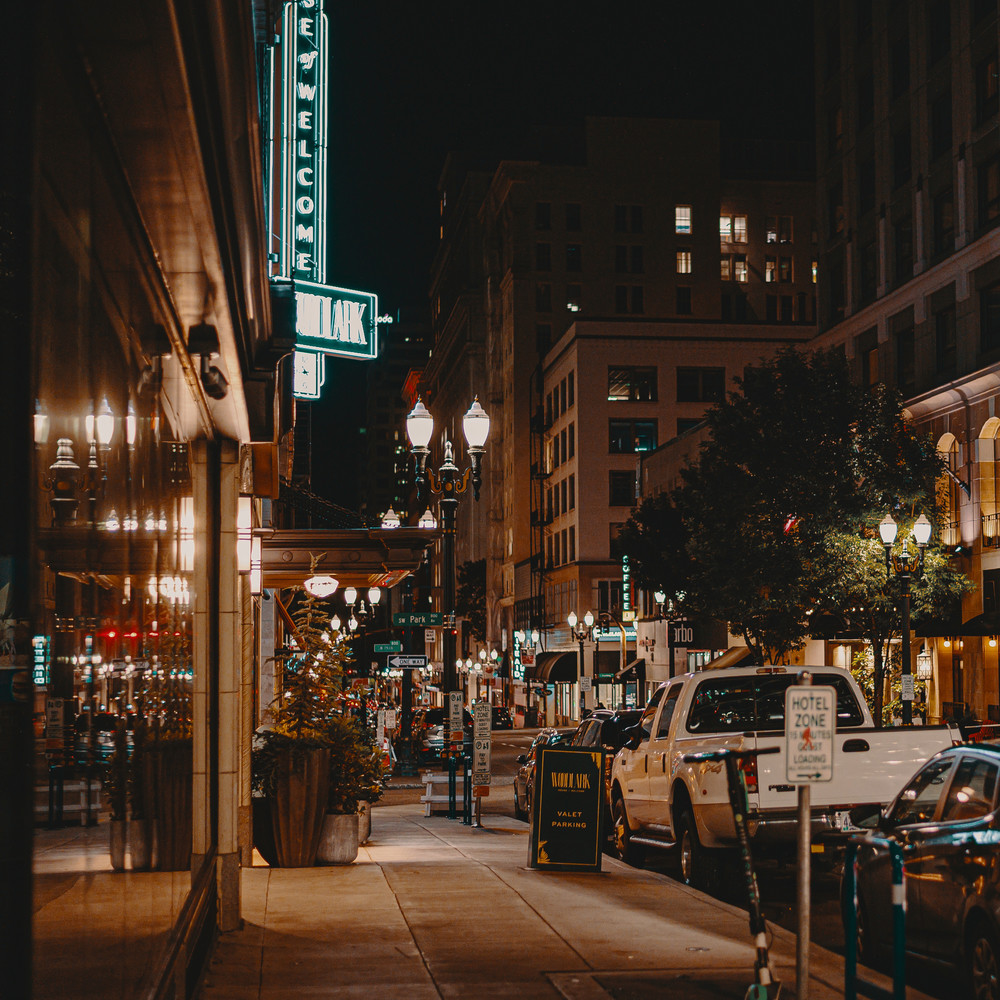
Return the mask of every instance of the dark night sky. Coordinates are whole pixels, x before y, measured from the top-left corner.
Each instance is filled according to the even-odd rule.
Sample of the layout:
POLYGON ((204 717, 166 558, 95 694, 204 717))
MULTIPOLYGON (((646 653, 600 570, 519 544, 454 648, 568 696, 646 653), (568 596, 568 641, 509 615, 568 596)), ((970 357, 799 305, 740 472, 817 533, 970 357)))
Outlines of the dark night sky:
MULTIPOLYGON (((725 135, 810 139, 813 131, 812 0, 678 2, 670 0, 610 3, 507 0, 495 5, 472 0, 366 0, 358 2, 326 2, 330 23, 330 193, 328 280, 333 284, 378 292, 381 312, 426 303, 429 271, 437 240, 437 181, 447 152, 453 149, 522 156, 533 129, 580 124, 585 115, 719 118, 725 135)), ((362 382, 353 363, 349 371, 337 371, 315 413, 317 428, 336 420, 341 440, 358 396, 341 391, 346 384, 362 382)), ((355 506, 349 492, 333 499, 355 506)))

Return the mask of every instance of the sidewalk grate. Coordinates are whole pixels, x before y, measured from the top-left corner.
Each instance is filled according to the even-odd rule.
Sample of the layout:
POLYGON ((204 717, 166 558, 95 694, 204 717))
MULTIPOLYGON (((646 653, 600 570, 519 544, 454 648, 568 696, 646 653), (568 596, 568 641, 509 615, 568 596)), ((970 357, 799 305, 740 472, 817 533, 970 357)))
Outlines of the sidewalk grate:
POLYGON ((594 980, 615 1000, 704 1000, 744 1000, 753 979, 752 969, 714 970, 701 972, 683 971, 671 971, 640 973, 598 973, 593 975, 594 980))

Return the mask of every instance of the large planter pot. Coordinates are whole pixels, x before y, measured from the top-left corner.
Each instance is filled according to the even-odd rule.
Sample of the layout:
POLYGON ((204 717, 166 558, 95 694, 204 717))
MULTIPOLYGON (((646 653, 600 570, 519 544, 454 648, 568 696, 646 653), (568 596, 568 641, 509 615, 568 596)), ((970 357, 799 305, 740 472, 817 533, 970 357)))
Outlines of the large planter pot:
POLYGON ((325 817, 316 858, 317 863, 327 865, 344 865, 353 863, 357 857, 359 844, 359 817, 358 813, 346 814, 327 813, 325 817))
POLYGON ((371 832, 371 804, 364 800, 360 800, 358 808, 358 845, 367 843, 371 832))
POLYGON ((125 866, 126 831, 126 820, 111 820, 109 825, 110 845, 109 843, 111 867, 115 871, 124 870, 125 866))
POLYGON ((278 863, 280 867, 308 867, 314 865, 322 831, 329 785, 329 753, 326 749, 313 747, 302 749, 288 747, 281 755, 277 764, 276 790, 271 801, 272 824, 278 863))
POLYGON ((190 869, 193 837, 192 810, 193 782, 193 744, 190 738, 161 741, 151 755, 154 769, 156 868, 161 871, 185 871, 190 869))
POLYGON ((274 837, 270 803, 269 799, 261 797, 253 797, 252 804, 253 844, 263 859, 270 867, 276 867, 278 863, 274 837))
POLYGON ((131 858, 131 869, 139 871, 149 870, 151 866, 152 852, 152 825, 146 820, 132 819, 129 823, 128 839, 131 858))

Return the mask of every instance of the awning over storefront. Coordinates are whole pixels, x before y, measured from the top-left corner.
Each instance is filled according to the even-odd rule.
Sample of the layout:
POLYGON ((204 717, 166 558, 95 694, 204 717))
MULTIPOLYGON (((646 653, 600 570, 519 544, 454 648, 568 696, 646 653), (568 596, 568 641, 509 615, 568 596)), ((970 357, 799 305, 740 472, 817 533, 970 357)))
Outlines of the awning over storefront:
POLYGON ((976 616, 963 623, 959 631, 955 635, 964 637, 1000 635, 1000 617, 995 613, 985 613, 976 616))
POLYGON ((623 670, 618 671, 615 675, 615 680, 619 682, 634 681, 644 682, 646 670, 646 662, 644 657, 634 659, 629 662, 623 670))
POLYGON ((549 651, 537 654, 535 664, 526 673, 526 680, 542 683, 575 683, 577 679, 577 669, 578 657, 576 652, 564 651, 549 651))
POLYGON ((925 619, 916 623, 913 629, 914 636, 921 638, 929 638, 955 636, 962 636, 970 634, 980 634, 965 632, 959 614, 925 619))
POLYGON ((752 652, 748 646, 737 646, 729 649, 721 655, 708 663, 705 669, 714 669, 735 666, 743 664, 750 659, 752 652))

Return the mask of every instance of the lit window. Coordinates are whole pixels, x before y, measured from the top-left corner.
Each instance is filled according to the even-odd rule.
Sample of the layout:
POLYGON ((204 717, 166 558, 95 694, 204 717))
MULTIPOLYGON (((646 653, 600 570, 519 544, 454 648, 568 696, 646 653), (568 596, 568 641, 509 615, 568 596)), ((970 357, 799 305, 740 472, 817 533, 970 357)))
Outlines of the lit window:
POLYGON ((747 243, 747 217, 742 215, 733 216, 733 237, 735 243, 747 243))
POLYGON ((690 234, 692 230, 691 206, 679 205, 675 207, 675 232, 679 234, 690 234))
POLYGON ((676 272, 679 274, 690 274, 692 271, 691 251, 687 249, 682 249, 676 251, 676 272))
POLYGON ((769 256, 765 258, 765 281, 768 283, 773 283, 776 279, 776 258, 769 256))
POLYGON ((568 311, 576 313, 581 311, 581 304, 582 292, 581 285, 577 284, 569 284, 566 289, 566 307, 568 311))
POLYGON ((818 266, 818 261, 814 258, 811 263, 811 267, 812 281, 814 284, 817 283, 818 266))
POLYGON ((722 255, 720 262, 720 275, 722 280, 727 281, 732 280, 732 274, 731 257, 728 255, 722 255))
POLYGON ((770 245, 778 242, 778 236, 777 217, 773 216, 766 216, 766 242, 770 245))
POLYGON ((745 255, 736 255, 733 262, 734 268, 734 274, 736 282, 746 283, 748 280, 748 274, 747 263, 745 255))
POLYGON ((726 215, 721 215, 719 222, 720 241, 731 242, 733 233, 733 223, 732 216, 726 215))

